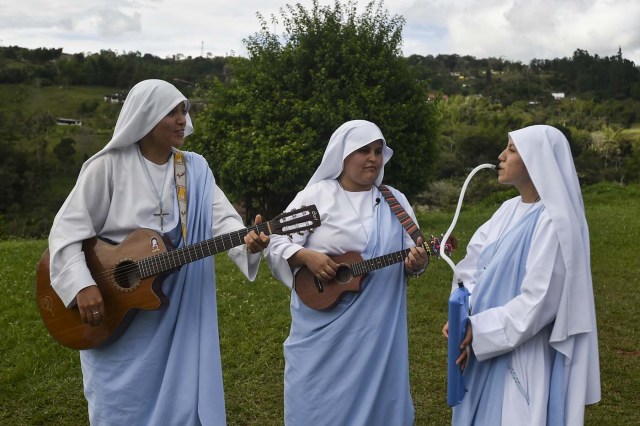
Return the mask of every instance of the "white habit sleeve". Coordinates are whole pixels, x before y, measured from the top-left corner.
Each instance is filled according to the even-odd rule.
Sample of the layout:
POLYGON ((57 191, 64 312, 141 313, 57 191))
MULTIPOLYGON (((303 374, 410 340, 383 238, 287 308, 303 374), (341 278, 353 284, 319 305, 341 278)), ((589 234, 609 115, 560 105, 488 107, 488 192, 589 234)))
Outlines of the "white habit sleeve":
POLYGON ((526 264, 526 274, 521 285, 521 293, 503 306, 490 309, 480 313, 470 316, 473 335, 472 347, 477 358, 481 361, 503 354, 515 348, 535 335, 544 327, 553 321, 557 312, 564 279, 564 264, 557 235, 550 218, 543 212, 533 236, 531 247, 526 264))

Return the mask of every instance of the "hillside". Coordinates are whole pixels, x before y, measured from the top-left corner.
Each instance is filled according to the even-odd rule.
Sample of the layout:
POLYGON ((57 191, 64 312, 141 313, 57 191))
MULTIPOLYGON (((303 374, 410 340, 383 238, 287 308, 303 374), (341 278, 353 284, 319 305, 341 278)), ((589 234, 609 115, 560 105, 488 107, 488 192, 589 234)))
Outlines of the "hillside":
MULTIPOLYGON (((640 181, 640 70, 620 54, 603 59, 578 49, 573 57, 544 61, 532 60, 529 65, 493 58, 480 59, 460 55, 414 56, 405 59, 416 77, 425 82, 425 101, 436 102, 440 113, 440 131, 438 139, 433 141, 441 152, 433 182, 416 201, 427 209, 446 207, 453 203, 462 179, 471 168, 480 163, 495 160, 509 130, 537 123, 547 123, 560 128, 570 140, 581 179, 588 184, 608 180, 624 183, 640 181), (563 93, 563 97, 554 98, 551 93, 563 93)), ((234 64, 247 60, 240 58, 160 58, 132 53, 119 55, 109 51, 88 55, 65 55, 58 49, 24 49, 15 47, 0 47, 0 192, 4 202, 0 208, 0 236, 39 236, 47 233, 54 215, 70 189, 83 161, 102 147, 110 139, 121 105, 105 100, 105 95, 123 92, 143 78, 163 78, 173 82, 187 97, 207 99, 207 82, 217 78, 224 84, 233 76, 234 64), (77 120, 83 125, 62 125, 56 122, 61 118, 77 120)), ((473 193, 476 202, 495 189, 488 183, 473 193)), ((197 130, 207 128, 198 122, 198 110, 205 105, 198 100, 191 112, 197 130)))

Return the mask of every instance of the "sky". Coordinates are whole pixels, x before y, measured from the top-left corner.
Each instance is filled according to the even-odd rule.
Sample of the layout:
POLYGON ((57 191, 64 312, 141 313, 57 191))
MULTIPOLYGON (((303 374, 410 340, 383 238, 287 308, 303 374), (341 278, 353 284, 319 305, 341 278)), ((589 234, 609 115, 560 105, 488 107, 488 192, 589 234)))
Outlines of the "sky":
MULTIPOLYGON (((299 3, 309 10, 313 0, 36 0, 0 0, 0 46, 62 48, 64 53, 96 53, 104 49, 119 53, 136 52, 147 53, 163 58, 179 54, 186 56, 248 56, 243 40, 261 30, 258 13, 265 17, 271 32, 282 33, 282 24, 273 23, 272 16, 280 17, 280 12, 286 5, 299 3)), ((591 55, 614 56, 621 47, 623 57, 640 66, 640 0, 385 0, 382 5, 390 14, 404 17, 402 52, 403 56, 448 54, 469 55, 479 58, 495 57, 527 64, 533 59, 547 59, 571 57, 576 49, 587 50, 591 55)), ((333 6, 334 0, 319 0, 319 4, 333 6)), ((360 0, 357 4, 361 9, 368 1, 360 0)))

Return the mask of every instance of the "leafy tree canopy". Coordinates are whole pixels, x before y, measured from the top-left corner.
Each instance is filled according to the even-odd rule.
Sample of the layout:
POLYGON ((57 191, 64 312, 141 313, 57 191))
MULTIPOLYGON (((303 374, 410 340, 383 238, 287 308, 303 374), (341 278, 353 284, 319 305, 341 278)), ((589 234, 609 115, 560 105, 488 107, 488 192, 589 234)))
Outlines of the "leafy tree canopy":
POLYGON ((262 30, 244 41, 250 56, 247 60, 236 58, 229 63, 229 72, 224 80, 212 79, 200 94, 207 105, 199 115, 194 149, 204 154, 213 166, 219 183, 236 201, 243 202, 250 215, 255 208, 270 216, 281 211, 304 185, 320 162, 329 137, 340 124, 351 119, 366 119, 378 123, 395 155, 385 171, 385 182, 397 187, 410 197, 424 187, 431 174, 436 155, 437 115, 436 103, 428 102, 426 87, 416 77, 407 61, 401 55, 401 32, 404 21, 402 17, 390 16, 381 2, 370 2, 359 15, 353 2, 344 5, 337 1, 332 6, 321 6, 314 0, 309 11, 299 4, 281 9, 279 18, 272 16, 271 25, 284 27, 284 33, 279 35, 269 30, 270 24, 259 14, 262 30))

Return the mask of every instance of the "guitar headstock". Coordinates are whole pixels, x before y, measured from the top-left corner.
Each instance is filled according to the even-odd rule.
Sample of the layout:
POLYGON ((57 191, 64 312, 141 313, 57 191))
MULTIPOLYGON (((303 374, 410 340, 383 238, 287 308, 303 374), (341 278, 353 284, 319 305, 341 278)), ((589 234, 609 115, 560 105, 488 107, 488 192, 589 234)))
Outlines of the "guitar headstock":
POLYGON ((312 230, 321 225, 320 216, 315 204, 314 205, 306 206, 286 212, 280 214, 268 222, 268 227, 271 234, 289 235, 297 232, 299 233, 306 230, 312 230))
MULTIPOLYGON (((451 235, 447 240, 444 247, 444 253, 449 257, 453 251, 457 249, 458 245, 457 237, 451 235)), ((440 239, 432 235, 429 241, 429 245, 431 249, 431 253, 436 256, 440 258, 440 251, 442 243, 440 239)))

